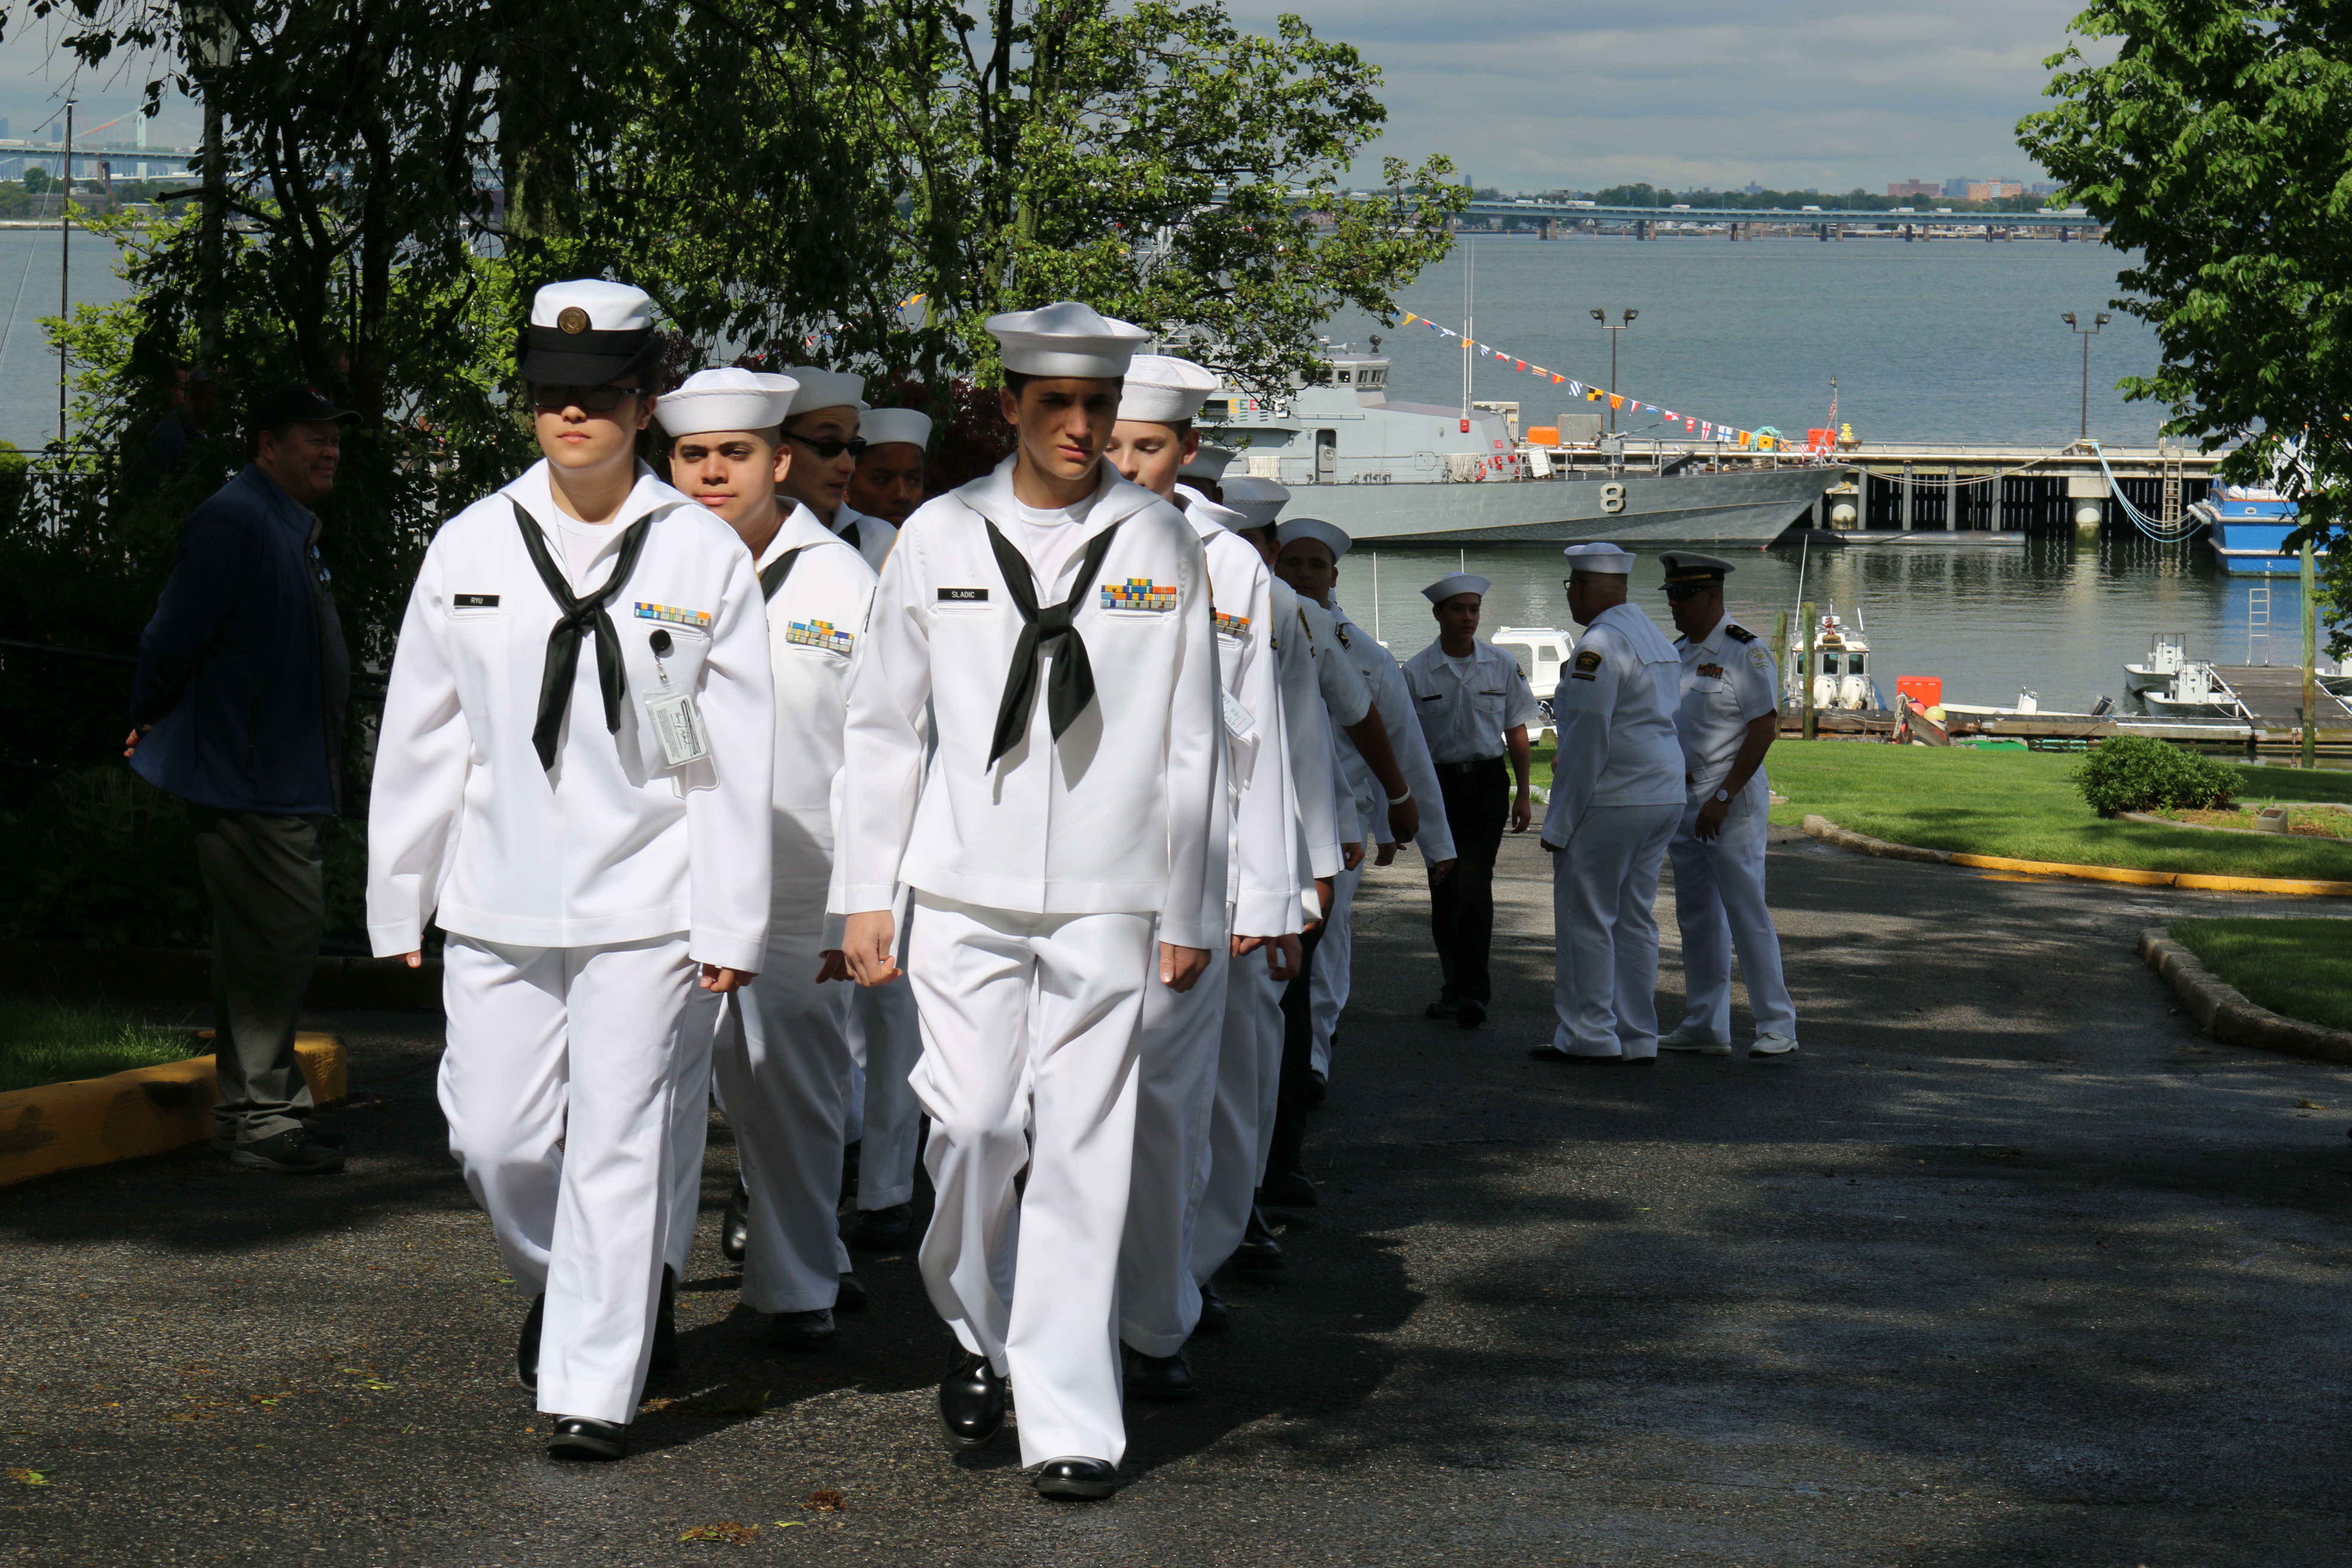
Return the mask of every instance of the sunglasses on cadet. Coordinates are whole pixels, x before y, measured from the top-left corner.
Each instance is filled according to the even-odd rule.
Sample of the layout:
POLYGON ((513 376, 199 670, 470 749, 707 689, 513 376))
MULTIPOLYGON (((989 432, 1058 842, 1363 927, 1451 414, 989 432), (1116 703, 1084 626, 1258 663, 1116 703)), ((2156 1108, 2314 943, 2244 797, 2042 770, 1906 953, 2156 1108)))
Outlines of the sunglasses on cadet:
POLYGON ((862 458, 870 444, 863 437, 853 437, 846 440, 813 438, 787 432, 786 438, 810 448, 822 460, 832 461, 845 452, 855 458, 862 458))
POLYGON ((587 413, 599 414, 610 412, 624 399, 639 395, 645 389, 635 386, 546 384, 531 386, 533 406, 540 412, 559 413, 569 407, 577 407, 587 413))

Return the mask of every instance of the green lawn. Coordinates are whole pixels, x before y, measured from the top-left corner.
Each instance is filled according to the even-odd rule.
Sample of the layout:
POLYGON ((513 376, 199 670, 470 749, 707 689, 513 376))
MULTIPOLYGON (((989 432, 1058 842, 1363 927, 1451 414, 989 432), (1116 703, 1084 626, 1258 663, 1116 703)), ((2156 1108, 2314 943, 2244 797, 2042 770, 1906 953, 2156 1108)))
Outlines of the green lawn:
POLYGON ((2275 1012, 2340 1029, 2352 1030, 2352 921, 2323 919, 2231 918, 2181 921, 2171 926, 2171 935, 2219 977, 2254 1002, 2275 1012))
POLYGON ((0 1006, 0 1091, 22 1089, 52 1083, 107 1076, 128 1069, 181 1060, 201 1053, 187 1028, 169 1029, 139 1025, 121 1016, 53 1006, 0 1006))

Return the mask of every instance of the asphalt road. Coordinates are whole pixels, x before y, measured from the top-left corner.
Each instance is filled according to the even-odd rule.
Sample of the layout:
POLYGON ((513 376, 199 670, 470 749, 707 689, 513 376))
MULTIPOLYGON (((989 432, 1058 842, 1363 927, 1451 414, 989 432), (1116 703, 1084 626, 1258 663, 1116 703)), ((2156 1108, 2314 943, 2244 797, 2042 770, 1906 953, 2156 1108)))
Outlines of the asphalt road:
MULTIPOLYGON (((2276 905, 2011 879, 1776 846, 1772 871, 1806 1047, 1798 1059, 1672 1058, 1653 1069, 1561 1068, 1524 1057, 1549 1032, 1548 869, 1528 840, 1507 846, 1498 948, 1506 996, 1475 1033, 1419 1018, 1434 984, 1418 889, 1402 867, 1380 875, 1359 905, 1362 983, 1309 1149, 1327 1202, 1286 1226, 1291 1268, 1271 1284, 1234 1283, 1234 1332, 1193 1346, 1205 1393, 1192 1405, 1133 1411, 1126 1489, 1108 1504, 1055 1506, 1034 1498, 1009 1451, 952 1459, 934 1436, 931 1387, 951 1355, 906 1256, 865 1262, 875 1306, 818 1357, 768 1352, 712 1244, 731 1152, 719 1139, 683 1323, 687 1373, 657 1384, 623 1465, 554 1465, 509 1359, 521 1310, 441 1142, 431 1022, 387 1015, 322 1016, 354 1048, 352 1169, 337 1179, 257 1176, 194 1153, 67 1174, 0 1193, 0 1563, 318 1563, 1423 1564, 2329 1565, 2352 1562, 2343 1457, 2352 1276, 2352 1089, 2341 1070, 2210 1043, 2133 955, 2137 930, 2172 912, 2276 905), (743 1547, 678 1539, 719 1522, 758 1527, 743 1547), (845 1511, 803 1506, 829 1488, 845 1511)), ((1681 984, 1668 921, 1668 1011, 1681 984)))

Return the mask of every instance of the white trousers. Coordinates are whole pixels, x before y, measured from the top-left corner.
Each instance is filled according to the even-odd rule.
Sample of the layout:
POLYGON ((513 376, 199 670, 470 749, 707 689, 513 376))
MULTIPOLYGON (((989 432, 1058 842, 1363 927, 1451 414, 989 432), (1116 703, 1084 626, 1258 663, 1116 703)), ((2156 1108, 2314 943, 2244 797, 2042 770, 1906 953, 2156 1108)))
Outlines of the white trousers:
POLYGON ((1197 1326, 1198 1290, 1231 1257, 1241 1243, 1268 1156, 1278 1100, 1283 1033, 1280 997, 1285 984, 1269 977, 1264 949, 1232 963, 1227 984, 1213 1104, 1190 1226, 1191 1328, 1197 1326))
POLYGON ((856 1207, 863 1212, 911 1202, 922 1110, 908 1078, 920 1054, 921 1041, 912 988, 897 982, 878 988, 856 987, 848 1005, 846 1042, 859 1071, 845 1137, 861 1142, 856 1207))
POLYGON ((919 895, 907 960, 924 1039, 915 1088, 934 1126, 924 1153, 937 1203, 919 1256, 930 1300, 967 1350, 982 1354, 1013 1382, 1024 1466, 1064 1456, 1118 1461, 1125 1447, 1116 1313, 1118 1259, 1133 1160, 1137 1047, 1144 987, 1158 984, 1153 916, 1139 913, 1046 916, 965 905, 919 895))
POLYGON ((1681 1026, 1717 1042, 1730 1042, 1732 961, 1735 952, 1748 987, 1755 1030, 1795 1037, 1796 1014, 1785 982, 1780 949, 1766 896, 1767 804, 1759 776, 1735 800, 1717 839, 1702 842, 1692 832, 1700 802, 1686 805, 1668 849, 1675 877, 1675 909, 1682 942, 1686 1005, 1681 1026))
MULTIPOLYGON (((1334 879, 1335 891, 1332 910, 1316 953, 1309 983, 1312 1033, 1312 1066, 1317 1075, 1328 1077, 1333 1036, 1350 993, 1352 938, 1351 926, 1352 900, 1377 846, 1367 842, 1365 858, 1354 868, 1340 871, 1334 879)), ((1411 852, 1407 846, 1400 854, 1411 852)))
POLYGON ((1578 824, 1566 848, 1554 857, 1556 1047, 1573 1055, 1643 1058, 1656 1055, 1655 985, 1658 959, 1658 929, 1654 909, 1665 848, 1682 816, 1680 805, 1593 806, 1578 824))
POLYGON ((1191 1264, 1190 1233, 1207 1163, 1219 1086, 1219 1068, 1232 960, 1221 936, 1203 975, 1189 992, 1178 993, 1154 981, 1145 988, 1141 1012, 1132 1173, 1118 1272, 1121 1339, 1145 1354, 1166 1357, 1180 1349, 1197 1323, 1201 1299, 1191 1264))
POLYGON ((698 973, 683 933, 629 943, 572 948, 516 947, 450 934, 444 960, 446 1045, 438 1073, 438 1096, 467 1183, 490 1218, 506 1268, 525 1295, 545 1291, 537 1408, 544 1412, 626 1424, 634 1417, 647 1367, 669 1216, 669 1148, 681 1020, 698 973))

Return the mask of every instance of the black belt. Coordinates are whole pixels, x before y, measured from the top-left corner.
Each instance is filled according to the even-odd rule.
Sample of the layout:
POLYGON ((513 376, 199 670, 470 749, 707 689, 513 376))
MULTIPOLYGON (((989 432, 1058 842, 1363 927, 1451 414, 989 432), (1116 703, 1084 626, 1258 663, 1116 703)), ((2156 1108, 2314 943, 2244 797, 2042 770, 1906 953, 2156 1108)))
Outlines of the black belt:
POLYGON ((1501 770, 1505 762, 1504 755, 1497 755, 1454 763, 1438 763, 1433 764, 1439 773, 1465 775, 1489 769, 1501 770))

